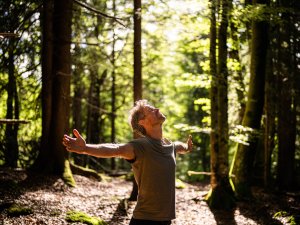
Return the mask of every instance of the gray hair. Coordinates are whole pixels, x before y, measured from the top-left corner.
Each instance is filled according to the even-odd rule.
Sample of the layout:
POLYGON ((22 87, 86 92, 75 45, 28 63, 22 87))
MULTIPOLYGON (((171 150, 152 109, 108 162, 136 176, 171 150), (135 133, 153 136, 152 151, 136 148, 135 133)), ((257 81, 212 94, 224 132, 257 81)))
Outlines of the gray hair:
POLYGON ((129 124, 130 124, 133 131, 140 135, 144 136, 146 135, 146 131, 144 127, 140 125, 139 126, 139 121, 145 117, 144 110, 143 110, 146 104, 147 106, 148 102, 148 101, 144 99, 143 100, 139 100, 135 102, 135 106, 130 110, 129 119, 128 118, 129 124))

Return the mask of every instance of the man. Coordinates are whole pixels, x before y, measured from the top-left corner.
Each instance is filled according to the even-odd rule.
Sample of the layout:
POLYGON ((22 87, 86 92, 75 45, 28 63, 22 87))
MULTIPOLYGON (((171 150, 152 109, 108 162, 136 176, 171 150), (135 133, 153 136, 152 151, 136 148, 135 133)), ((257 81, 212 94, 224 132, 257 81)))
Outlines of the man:
POLYGON ((73 132, 76 139, 64 134, 63 143, 67 150, 81 154, 86 154, 102 158, 119 157, 126 159, 131 163, 133 170, 134 176, 138 186, 138 198, 136 206, 134 210, 130 225, 170 225, 172 219, 175 219, 175 169, 176 165, 175 158, 177 152, 183 154, 191 151, 193 146, 191 134, 186 143, 178 142, 173 143, 163 137, 162 126, 166 118, 158 109, 148 104, 147 100, 138 100, 130 112, 129 121, 134 132, 139 133, 142 137, 125 144, 87 144, 75 128, 73 132))

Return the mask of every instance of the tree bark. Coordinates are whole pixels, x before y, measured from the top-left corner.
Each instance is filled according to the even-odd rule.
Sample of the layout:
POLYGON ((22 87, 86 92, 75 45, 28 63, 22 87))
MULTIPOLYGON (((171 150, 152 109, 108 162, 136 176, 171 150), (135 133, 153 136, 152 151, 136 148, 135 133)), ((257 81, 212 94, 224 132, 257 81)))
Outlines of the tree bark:
MULTIPOLYGON (((295 160, 296 122, 296 104, 294 95, 295 91, 295 82, 293 66, 295 57, 293 57, 293 44, 291 41, 292 37, 291 32, 292 28, 291 23, 292 22, 290 13, 287 12, 282 14, 283 24, 280 28, 279 41, 279 76, 278 83, 279 91, 278 89, 279 97, 278 102, 280 106, 278 109, 278 157, 277 180, 278 185, 281 190, 289 190, 294 186, 295 180, 295 174, 294 170, 295 160)), ((291 7, 290 2, 285 0, 280 2, 282 7, 291 7)))
MULTIPOLYGON (((268 45, 268 25, 266 21, 252 21, 252 34, 251 55, 250 78, 249 89, 247 98, 246 109, 242 123, 242 127, 249 128, 248 137, 248 145, 238 144, 232 164, 231 174, 234 176, 232 179, 235 189, 236 195, 241 198, 247 198, 252 196, 251 189, 250 189, 253 164, 256 149, 258 141, 258 133, 260 128, 263 109, 265 81, 266 65, 266 57, 268 45)), ((261 1, 253 1, 254 3, 267 4, 266 0, 261 1)))
POLYGON ((134 86, 134 101, 136 101, 140 99, 142 99, 142 65, 141 44, 141 17, 142 15, 141 0, 134 0, 134 80, 133 78, 134 86))
MULTIPOLYGON (((19 103, 18 96, 16 79, 15 75, 14 58, 14 52, 15 44, 14 46, 15 41, 11 38, 9 41, 8 72, 8 76, 9 78, 7 88, 7 104, 6 119, 19 119, 19 103)), ((6 139, 4 155, 5 157, 5 166, 16 168, 17 166, 19 152, 18 147, 18 140, 17 138, 19 126, 17 122, 16 124, 6 124, 5 135, 6 139)))
MULTIPOLYGON (((239 114, 237 123, 240 124, 242 121, 244 115, 246 103, 245 94, 245 86, 244 81, 245 67, 241 62, 240 55, 239 57, 240 51, 240 43, 238 29, 236 25, 236 22, 234 22, 235 18, 232 18, 232 14, 230 14, 231 17, 231 21, 229 21, 230 25, 230 35, 233 43, 232 44, 233 46, 228 53, 229 56, 234 62, 239 64, 240 68, 235 71, 230 71, 234 74, 232 74, 233 79, 236 83, 236 88, 235 88, 237 96, 237 98, 239 106, 239 114)), ((233 9, 233 5, 231 1, 229 3, 231 13, 233 9)))
POLYGON ((265 96, 264 107, 265 111, 264 130, 264 163, 263 174, 264 186, 267 190, 270 185, 271 175, 271 158, 273 151, 275 147, 275 143, 274 139, 275 137, 275 133, 276 101, 276 93, 277 88, 276 83, 276 77, 273 72, 272 58, 271 49, 268 50, 267 59, 266 84, 265 85, 265 96))
POLYGON ((47 88, 43 91, 44 95, 43 108, 50 107, 50 109, 46 109, 43 119, 46 119, 45 124, 45 129, 43 133, 43 139, 48 145, 47 149, 41 151, 38 161, 35 168, 41 171, 53 173, 63 177, 66 182, 70 185, 76 185, 72 175, 68 159, 68 155, 64 147, 61 142, 63 135, 69 131, 70 96, 71 60, 70 48, 71 38, 72 0, 61 1, 59 0, 54 0, 52 6, 52 2, 46 1, 44 2, 45 6, 45 16, 49 15, 46 10, 53 8, 53 23, 47 23, 50 21, 42 21, 46 23, 43 31, 47 32, 49 27, 50 35, 44 33, 43 56, 43 70, 44 74, 43 81, 50 82, 42 85, 50 84, 51 90, 47 88), (53 49, 52 46, 51 39, 53 36, 53 49), (47 97, 51 95, 51 99, 47 97))
MULTIPOLYGON (((134 16, 133 14, 134 20, 134 76, 133 80, 134 102, 138 100, 142 99, 142 65, 141 44, 141 17, 142 15, 141 0, 134 0, 134 16)), ((133 188, 129 199, 132 201, 137 201, 138 187, 136 182, 133 178, 133 188)), ((139 137, 135 132, 134 134, 134 138, 138 138, 139 137)))
POLYGON ((231 209, 234 205, 233 192, 230 185, 228 175, 229 168, 228 167, 228 89, 228 83, 227 79, 228 75, 227 68, 227 37, 228 15, 228 0, 223 0, 221 3, 221 21, 218 34, 218 64, 216 67, 216 33, 215 2, 211 0, 211 31, 210 44, 211 42, 210 51, 210 64, 212 76, 211 95, 211 107, 212 105, 211 114, 211 151, 211 188, 206 198, 210 207, 216 209, 231 209))
POLYGON ((41 95, 42 101, 42 130, 41 145, 37 160, 35 162, 32 168, 35 170, 39 171, 44 168, 50 156, 50 145, 49 141, 50 133, 50 128, 52 113, 52 71, 53 49, 53 4, 54 4, 53 0, 49 0, 43 2, 43 9, 41 18, 42 30, 42 53, 41 57, 42 67, 42 91, 41 95))

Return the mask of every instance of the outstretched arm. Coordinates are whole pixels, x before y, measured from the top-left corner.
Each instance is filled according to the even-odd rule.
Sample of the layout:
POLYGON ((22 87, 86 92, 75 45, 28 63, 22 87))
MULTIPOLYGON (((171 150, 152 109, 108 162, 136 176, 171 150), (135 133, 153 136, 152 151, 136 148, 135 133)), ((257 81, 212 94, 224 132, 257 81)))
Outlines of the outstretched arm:
POLYGON ((187 153, 192 151, 193 147, 192 137, 190 134, 186 142, 187 143, 179 142, 175 142, 175 147, 176 153, 183 154, 187 153))
POLYGON ((120 157, 129 160, 136 158, 135 157, 132 144, 113 144, 109 143, 99 144, 86 144, 86 142, 84 139, 76 129, 74 129, 73 132, 75 136, 75 138, 73 138, 67 135, 64 135, 63 140, 63 144, 66 148, 67 151, 74 152, 80 154, 85 154, 97 157, 105 158, 120 157))

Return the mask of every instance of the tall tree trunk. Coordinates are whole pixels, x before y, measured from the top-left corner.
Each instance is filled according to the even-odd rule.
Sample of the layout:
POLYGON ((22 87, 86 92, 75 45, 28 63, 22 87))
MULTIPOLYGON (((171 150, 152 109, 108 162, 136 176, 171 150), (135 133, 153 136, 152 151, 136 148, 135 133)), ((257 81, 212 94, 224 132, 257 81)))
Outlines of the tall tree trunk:
POLYGON ((59 0, 55 0, 54 3, 53 26, 54 41, 53 42, 53 64, 52 75, 53 73, 52 106, 49 143, 51 143, 51 156, 49 159, 49 166, 50 171, 62 176, 70 186, 75 184, 69 165, 68 155, 64 147, 61 143, 63 135, 69 131, 70 94, 71 64, 71 56, 70 52, 71 34, 72 8, 72 0, 67 0, 63 1, 59 0))
MULTIPOLYGON (((100 87, 101 83, 99 81, 99 76, 97 72, 94 68, 91 68, 90 74, 91 73, 89 92, 88 97, 88 109, 87 114, 88 112, 87 119, 88 117, 87 124, 87 137, 86 139, 88 143, 99 143, 100 141, 100 87)), ((85 155, 85 161, 84 166, 88 165, 89 163, 90 156, 85 155)))
MULTIPOLYGON (((233 79, 236 83, 236 87, 235 89, 236 91, 239 108, 238 124, 240 124, 242 121, 244 115, 246 103, 245 94, 244 73, 245 75, 245 66, 242 65, 241 60, 239 55, 240 51, 240 45, 238 29, 235 22, 236 18, 232 18, 233 14, 229 14, 231 15, 231 20, 229 20, 230 26, 230 35, 233 43, 231 44, 233 45, 229 52, 229 56, 233 61, 239 65, 239 69, 232 71, 233 75, 232 74, 233 79)), ((230 0, 229 5, 230 11, 233 12, 233 5, 231 1, 230 0)))
MULTIPOLYGON (((72 84, 73 82, 74 90, 72 108, 73 127, 74 127, 80 131, 83 129, 82 124, 82 100, 84 93, 84 91, 82 85, 82 80, 81 73, 82 75, 84 69, 83 64, 81 61, 76 59, 80 59, 81 52, 80 50, 80 46, 76 44, 75 46, 74 53, 74 61, 75 67, 73 71, 72 84)), ((83 166, 84 164, 84 155, 78 154, 73 154, 74 162, 77 165, 83 166)))
MULTIPOLYGON (((142 65, 141 44, 141 19, 142 13, 141 0, 134 0, 134 16, 133 14, 134 20, 134 74, 133 83, 134 99, 134 103, 138 100, 142 99, 142 65)), ((137 201, 138 189, 137 184, 134 178, 133 181, 133 188, 129 199, 133 201, 137 201)), ((137 134, 135 132, 134 137, 134 138, 138 138, 137 134)))
MULTIPOLYGON (((294 85, 295 83, 293 66, 295 57, 293 57, 292 45, 291 38, 291 14, 287 12, 282 14, 283 24, 280 28, 279 41, 279 75, 278 79, 279 91, 278 89, 279 96, 278 121, 278 161, 277 182, 280 189, 285 190, 292 189, 295 179, 294 169, 295 155, 296 127, 296 120, 295 99, 294 97, 295 89, 294 85)), ((290 1, 285 0, 281 2, 281 7, 291 7, 290 1)))
MULTIPOLYGON (((247 100, 246 109, 242 123, 242 127, 249 128, 249 132, 245 135, 249 136, 248 145, 238 144, 232 164, 231 173, 234 177, 232 179, 235 189, 236 195, 241 198, 246 198, 252 196, 251 190, 250 188, 253 163, 258 140, 257 134, 260 128, 263 109, 264 97, 265 76, 266 70, 266 57, 268 45, 268 25, 266 21, 252 21, 252 35, 251 56, 250 79, 248 95, 247 100)), ((267 4, 267 0, 262 0, 260 1, 252 1, 256 4, 267 4)))
MULTIPOLYGON (((113 29, 113 33, 112 52, 111 60, 112 66, 112 77, 111 96, 111 143, 115 143, 116 135, 116 129, 115 125, 116 115, 116 75, 115 71, 116 67, 115 62, 115 44, 116 40, 115 27, 115 21, 113 21, 113 26, 112 24, 113 29)), ((116 169, 116 165, 115 158, 111 158, 111 169, 114 170, 116 169)), ((116 16, 116 4, 115 0, 113 0, 113 8, 114 16, 116 16)))
POLYGON ((211 95, 211 101, 212 105, 211 114, 212 119, 211 140, 211 189, 207 197, 208 203, 211 208, 222 209, 220 208, 231 209, 234 205, 233 192, 230 185, 228 177, 229 166, 228 165, 228 89, 228 83, 227 78, 228 74, 227 69, 227 37, 228 15, 228 0, 221 0, 221 22, 218 34, 218 50, 219 48, 217 72, 216 69, 216 54, 215 50, 216 44, 216 30, 215 7, 215 2, 212 0, 211 11, 211 35, 210 39, 211 43, 210 52, 210 58, 212 78, 211 95), (218 82, 216 83, 216 77, 218 82))
MULTIPOLYGON (((17 88, 15 73, 14 60, 14 50, 15 46, 14 45, 15 41, 11 38, 9 41, 9 45, 8 68, 8 75, 9 79, 7 87, 7 106, 6 119, 19 119, 19 104, 17 88)), ((6 139, 4 157, 5 155, 5 166, 16 168, 18 159, 19 152, 18 147, 18 142, 17 138, 19 125, 17 124, 6 124, 5 135, 6 139)))
POLYGON ((133 84, 134 92, 134 101, 136 101, 142 99, 142 65, 141 44, 141 17, 142 15, 141 0, 134 0, 134 80, 133 78, 134 86, 133 84))
POLYGON ((265 89, 265 96, 264 107, 265 111, 264 130, 264 161, 263 166, 264 164, 263 173, 264 186, 266 189, 270 186, 271 174, 271 158, 275 145, 274 139, 275 137, 275 130, 276 102, 276 95, 275 93, 277 89, 276 84, 276 76, 274 76, 273 70, 271 48, 269 48, 267 56, 267 65, 265 89))
POLYGON ((41 20, 42 28, 42 53, 41 57, 42 65, 42 91, 41 95, 42 103, 42 130, 41 145, 38 157, 33 165, 32 169, 39 171, 44 170, 47 162, 51 154, 49 138, 50 136, 50 128, 52 113, 52 71, 53 49, 53 8, 54 0, 49 0, 43 2, 43 8, 41 20))

